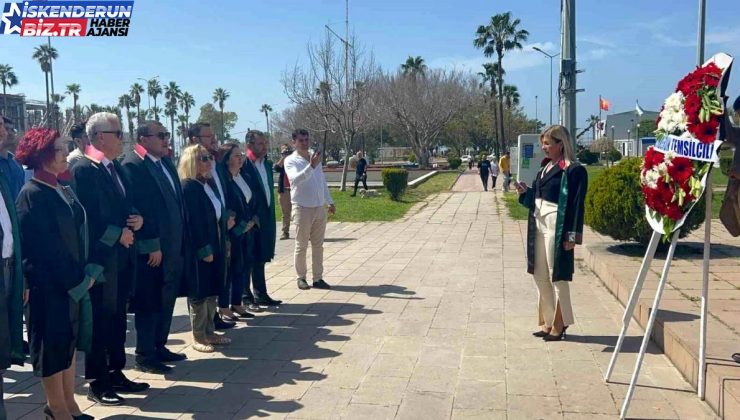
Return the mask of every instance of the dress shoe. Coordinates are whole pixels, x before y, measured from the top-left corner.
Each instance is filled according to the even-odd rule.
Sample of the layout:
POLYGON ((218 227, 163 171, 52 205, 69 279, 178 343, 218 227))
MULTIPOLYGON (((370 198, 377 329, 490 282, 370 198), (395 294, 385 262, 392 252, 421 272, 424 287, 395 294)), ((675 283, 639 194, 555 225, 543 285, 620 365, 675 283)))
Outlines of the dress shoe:
POLYGON ((264 309, 258 305, 254 303, 250 303, 246 305, 247 309, 252 312, 264 312, 264 309))
POLYGON ((233 322, 226 321, 221 318, 218 314, 214 314, 214 325, 216 330, 224 330, 233 328, 236 324, 233 322))
POLYGON ((92 386, 89 387, 87 398, 88 400, 105 406, 119 406, 125 404, 125 399, 117 394, 111 390, 102 390, 96 389, 92 386))
POLYGON ((238 315, 238 317, 245 318, 253 318, 256 316, 241 307, 230 306, 232 307, 230 308, 232 312, 238 315))
POLYGON ((289 234, 287 233, 283 233, 280 238, 280 240, 285 240, 290 239, 289 234))
POLYGON ((182 353, 176 353, 169 350, 169 349, 164 348, 158 352, 157 357, 160 362, 175 362, 184 360, 188 359, 186 355, 182 353))
POLYGON ((531 334, 536 337, 542 338, 549 334, 549 330, 547 331, 540 330, 531 334))
POLYGON ((310 287, 306 281, 305 279, 300 278, 298 279, 297 280, 297 287, 302 290, 306 290, 310 289, 310 287))
POLYGON ((273 299, 268 296, 265 297, 257 300, 256 304, 264 306, 277 306, 281 304, 282 302, 281 300, 277 300, 273 299))
MULTIPOLYGON (((86 414, 82 413, 78 415, 71 415, 71 417, 75 420, 94 420, 93 416, 86 414)), ((45 405, 43 410, 45 418, 48 420, 54 420, 55 418, 49 406, 45 405)))
POLYGON ((548 342, 552 341, 556 341, 565 340, 567 337, 566 331, 568 327, 569 326, 564 326, 562 330, 559 335, 547 334, 547 335, 543 337, 543 340, 548 342))
POLYGON ((322 279, 317 280, 319 281, 313 281, 312 287, 316 289, 322 289, 327 290, 331 289, 331 286, 322 279))
POLYGON ((131 393, 142 392, 147 390, 151 386, 147 383, 140 383, 134 382, 125 377, 125 375, 120 371, 116 371, 110 373, 111 384, 112 390, 118 392, 131 393))
POLYGON ((159 374, 165 374, 171 372, 172 368, 156 360, 152 360, 154 361, 138 362, 136 364, 136 370, 146 373, 159 374))

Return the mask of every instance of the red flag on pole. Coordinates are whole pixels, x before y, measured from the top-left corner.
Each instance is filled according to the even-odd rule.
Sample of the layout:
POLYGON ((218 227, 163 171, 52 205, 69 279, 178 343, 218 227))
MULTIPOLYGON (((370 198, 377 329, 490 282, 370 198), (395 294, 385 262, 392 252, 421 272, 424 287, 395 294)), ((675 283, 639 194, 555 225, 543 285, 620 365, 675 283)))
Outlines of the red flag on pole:
POLYGON ((600 98, 599 101, 599 106, 601 110, 608 111, 610 106, 611 105, 609 101, 603 98, 600 98))

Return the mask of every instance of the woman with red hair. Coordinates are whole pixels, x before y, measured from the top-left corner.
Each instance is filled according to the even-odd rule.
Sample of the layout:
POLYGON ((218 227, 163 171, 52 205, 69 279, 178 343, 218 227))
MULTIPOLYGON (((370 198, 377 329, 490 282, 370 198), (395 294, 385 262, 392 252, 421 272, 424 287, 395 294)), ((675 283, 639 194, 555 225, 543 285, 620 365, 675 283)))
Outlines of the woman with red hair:
POLYGON ((44 412, 48 419, 92 419, 89 415, 82 414, 74 398, 75 376, 75 350, 89 351, 92 330, 91 307, 87 290, 97 281, 102 282, 102 266, 85 263, 88 246, 86 216, 84 209, 70 188, 60 185, 57 177, 67 170, 67 146, 57 131, 48 129, 32 129, 25 134, 17 148, 16 159, 34 171, 33 178, 23 186, 16 203, 20 232, 24 272, 30 290, 28 327, 30 340, 31 359, 35 375, 41 376, 47 402, 44 412))

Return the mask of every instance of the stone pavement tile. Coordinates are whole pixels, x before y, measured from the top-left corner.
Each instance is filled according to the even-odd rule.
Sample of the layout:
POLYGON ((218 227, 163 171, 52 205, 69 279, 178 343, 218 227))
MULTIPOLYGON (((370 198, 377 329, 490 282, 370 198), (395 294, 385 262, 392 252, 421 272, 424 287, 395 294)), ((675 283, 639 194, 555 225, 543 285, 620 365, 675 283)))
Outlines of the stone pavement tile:
POLYGON ((400 404, 403 398, 408 382, 408 378, 371 376, 366 376, 358 388, 352 396, 352 403, 387 405, 396 405, 400 404))
POLYGON ((511 395, 520 395, 541 396, 558 397, 558 390, 549 367, 542 367, 539 369, 515 369, 509 368, 506 372, 506 379, 507 393, 511 395))
POLYGON ((463 349, 460 343, 447 343, 451 346, 433 346, 425 345, 422 349, 417 364, 420 366, 438 366, 459 369, 461 362, 463 349))
POLYGON ((554 397, 528 396, 523 396, 509 395, 507 398, 507 419, 562 419, 563 417, 559 400, 554 397))
POLYGON ((297 403, 302 405, 301 409, 288 415, 288 418, 322 419, 329 418, 340 418, 340 414, 350 402, 354 390, 337 388, 330 388, 318 386, 312 386, 297 403))
POLYGON ((367 370, 366 366, 340 364, 338 363, 330 363, 322 372, 326 377, 321 381, 321 385, 325 387, 330 387, 356 389, 360 384, 367 370))
POLYGON ((408 384, 408 390, 416 392, 430 392, 449 393, 454 392, 458 378, 458 369, 435 366, 420 366, 416 365, 408 384))
POLYGON ((564 412, 562 417, 566 420, 611 420, 616 419, 614 415, 599 414, 589 413, 584 413, 564 412))
MULTIPOLYGON (((187 395, 178 395, 161 393, 150 398, 147 396, 147 402, 139 407, 138 410, 147 415, 155 415, 164 418, 176 418, 182 413, 188 411, 190 407, 199 400, 187 395)), ((131 407, 131 411, 123 413, 119 410, 122 407, 107 407, 96 405, 85 411, 86 414, 89 414, 97 418, 104 418, 111 415, 118 414, 130 414, 137 408, 131 407)))
POLYGON ((398 405, 378 405, 368 404, 350 403, 341 414, 341 419, 354 420, 391 420, 395 418, 398 410, 398 405))
POLYGON ((453 408, 452 416, 452 420, 468 419, 483 420, 507 420, 507 414, 505 410, 492 410, 470 409, 461 409, 453 408))
POLYGON ((617 405, 620 402, 615 402, 613 396, 608 392, 594 391, 590 390, 587 392, 560 392, 560 400, 563 408, 575 412, 616 415, 618 414, 617 405))
POLYGON ((417 359, 415 356, 401 356, 393 354, 378 354, 367 372, 367 375, 386 377, 393 377, 408 378, 410 377, 417 359))
POLYGON ((380 351, 381 355, 386 353, 393 354, 400 356, 407 356, 418 357, 422 349, 423 341, 417 337, 405 336, 389 336, 384 339, 382 347, 380 351))
POLYGON ((506 345, 503 341, 481 338, 466 338, 463 342, 463 355, 466 357, 474 357, 478 356, 487 357, 497 357, 506 354, 506 345))
POLYGON ((454 404, 454 408, 460 409, 506 410, 507 393, 506 384, 504 381, 490 381, 470 380, 461 378, 457 385, 455 395, 454 404))
MULTIPOLYGON (((209 382, 174 381, 169 386, 162 390, 162 394, 179 395, 185 395, 195 397, 199 397, 207 394, 218 386, 219 383, 209 382)), ((151 384, 152 386, 152 382, 147 382, 151 384)))
POLYGON ((550 371, 551 362, 549 354, 541 348, 519 348, 507 346, 506 361, 506 366, 508 369, 525 370, 543 370, 550 371))
POLYGON ((469 323, 467 330, 467 336, 470 337, 484 338, 499 339, 504 339, 504 323, 469 323))
MULTIPOLYGON (((238 412, 234 414, 233 419, 252 419, 256 418, 265 419, 284 419, 290 413, 298 412, 303 406, 295 401, 267 400, 256 399, 247 401, 238 412)), ((198 418, 197 415, 193 417, 198 418)))
MULTIPOLYGON (((312 385, 314 381, 320 381, 325 378, 325 374, 307 373, 302 373, 298 375, 291 373, 281 373, 275 375, 273 384, 261 386, 255 390, 262 394, 256 396, 248 395, 249 399, 265 397, 269 399, 290 400, 296 400, 301 398, 312 385)), ((238 387, 242 385, 235 385, 238 387)))
POLYGON ((407 392, 404 396, 398 412, 398 419, 417 419, 422 420, 445 419, 449 419, 451 414, 453 402, 453 398, 452 394, 426 392, 426 393, 407 392))
POLYGON ((39 417, 44 416, 38 403, 24 403, 14 402, 13 399, 5 399, 5 405, 6 413, 9 419, 19 419, 23 417, 32 413, 36 414, 39 417), (38 411, 38 414, 33 412, 38 411))
POLYGON ((241 363, 241 366, 233 371, 224 381, 226 383, 250 383, 254 384, 261 383, 270 382, 275 375, 283 366, 287 362, 281 361, 259 360, 249 360, 241 363))
POLYGON ((398 320, 397 320, 390 324, 391 329, 388 335, 397 336, 406 336, 425 337, 430 327, 431 321, 398 320))
POLYGON ((457 326, 453 329, 430 328, 425 339, 424 344, 430 346, 448 347, 457 345, 465 339, 466 331, 461 326, 457 326))
POLYGON ((468 379, 478 380, 501 381, 505 380, 505 359, 502 357, 463 357, 460 372, 460 377, 468 379))
MULTIPOLYGON (((661 419, 676 419, 680 417, 678 415, 669 403, 663 400, 659 401, 643 400, 632 400, 627 415, 628 418, 638 418, 661 419)), ((622 401, 618 404, 621 410, 622 401)))

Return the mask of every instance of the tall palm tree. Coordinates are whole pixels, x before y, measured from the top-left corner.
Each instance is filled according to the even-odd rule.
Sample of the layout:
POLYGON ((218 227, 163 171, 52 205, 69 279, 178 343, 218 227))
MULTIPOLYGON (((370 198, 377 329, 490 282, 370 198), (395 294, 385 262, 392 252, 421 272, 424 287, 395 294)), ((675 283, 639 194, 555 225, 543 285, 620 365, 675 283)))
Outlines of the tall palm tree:
POLYGON ((7 117, 7 99, 6 88, 8 89, 18 84, 18 80, 16 75, 13 70, 12 66, 8 65, 0 65, 0 85, 2 85, 3 95, 4 100, 3 109, 3 115, 7 117))
MULTIPOLYGON (((496 55, 499 68, 503 69, 502 63, 505 52, 523 48, 522 43, 528 39, 529 32, 519 28, 521 22, 519 18, 514 19, 510 11, 492 16, 488 25, 482 25, 478 27, 474 41, 474 47, 483 49, 484 56, 489 57, 496 55)), ((501 145, 504 146, 503 99, 503 73, 500 73, 497 81, 498 89, 498 103, 499 107, 498 112, 499 116, 498 127, 501 145)))
POLYGON ((229 92, 222 88, 216 88, 212 96, 213 102, 217 104, 220 110, 221 116, 221 136, 220 140, 224 141, 225 132, 224 111, 224 106, 225 102, 230 96, 229 92))
POLYGON ((264 113, 266 120, 266 124, 267 132, 270 133, 269 116, 269 112, 273 111, 272 107, 268 104, 263 104, 260 109, 260 112, 264 113))
POLYGON ((172 138, 174 138, 175 130, 175 119, 177 115, 177 103, 168 102, 165 104, 164 115, 170 118, 171 126, 171 132, 172 138))
POLYGON ((159 115, 162 111, 163 110, 159 107, 155 105, 150 108, 147 113, 148 118, 154 119, 155 121, 159 121, 159 115))
POLYGON ((158 112, 154 112, 154 117, 156 121, 159 121, 159 114, 160 110, 157 106, 157 98, 162 92, 162 88, 160 84, 158 79, 155 78, 148 81, 147 86, 147 94, 153 98, 154 105, 150 112, 153 108, 157 108, 158 112))
POLYGON ((42 45, 36 47, 32 56, 33 59, 37 60, 45 76, 46 92, 46 125, 49 125, 51 113, 51 99, 49 89, 49 74, 51 70, 51 60, 57 56, 56 50, 43 43, 42 45))
POLYGON ((513 107, 517 107, 520 103, 520 95, 516 86, 507 84, 503 86, 503 91, 504 101, 508 109, 511 109, 513 107))
POLYGON ((185 140, 187 136, 189 127, 188 120, 186 115, 181 114, 177 116, 178 124, 178 133, 181 139, 181 145, 185 145, 185 140))
POLYGON ((123 94, 118 99, 118 108, 125 108, 128 125, 129 134, 131 139, 133 140, 135 135, 134 132, 134 126, 131 114, 130 109, 134 104, 133 100, 129 94, 123 94))
POLYGON ((409 56, 406 61, 406 62, 401 65, 402 70, 404 75, 410 75, 415 78, 418 75, 424 76, 427 69, 427 67, 424 63, 425 60, 420 56, 412 57, 414 56, 409 56))
POLYGON ((484 72, 479 72, 478 75, 482 78, 481 87, 488 89, 488 102, 491 108, 492 116, 492 137, 495 138, 495 153, 497 157, 500 157, 500 145, 497 127, 498 116, 497 115, 497 86, 496 84, 500 74, 505 74, 504 70, 499 68, 498 63, 483 63, 484 72))
POLYGON ((73 102, 73 110, 74 122, 77 123, 78 119, 78 115, 77 102, 79 98, 79 95, 81 91, 81 85, 74 83, 66 85, 66 94, 72 96, 73 102))
POLYGON ((600 119, 598 115, 593 115, 592 113, 586 121, 588 125, 588 126, 592 131, 592 140, 596 141, 596 130, 600 121, 600 119))
POLYGON ((136 115, 137 119, 137 127, 142 122, 142 117, 140 108, 141 100, 141 96, 145 91, 143 86, 137 83, 133 83, 130 88, 129 94, 132 100, 136 107, 137 111, 136 115))
POLYGON ((165 116, 170 116, 171 128, 171 133, 173 137, 175 128, 174 121, 177 115, 178 101, 182 93, 179 87, 176 82, 170 81, 164 89, 164 95, 167 102, 165 108, 165 116))
POLYGON ((180 106, 184 113, 186 119, 186 123, 189 121, 190 111, 195 105, 195 102, 193 97, 189 92, 185 91, 181 94, 179 101, 180 106))
POLYGON ((58 130, 59 126, 60 108, 60 104, 65 100, 65 96, 59 94, 51 94, 52 112, 52 116, 54 123, 54 127, 58 130))

